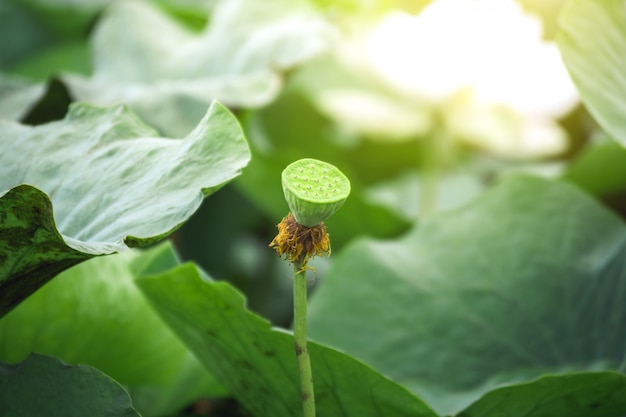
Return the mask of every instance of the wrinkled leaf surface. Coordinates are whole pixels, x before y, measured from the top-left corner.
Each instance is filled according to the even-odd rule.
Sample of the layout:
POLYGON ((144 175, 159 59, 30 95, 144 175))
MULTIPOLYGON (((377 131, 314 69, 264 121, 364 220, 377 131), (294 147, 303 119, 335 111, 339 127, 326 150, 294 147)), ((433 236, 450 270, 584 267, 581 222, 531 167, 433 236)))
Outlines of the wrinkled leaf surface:
POLYGON ((214 104, 196 128, 183 139, 169 139, 160 137, 123 106, 101 108, 83 104, 74 104, 64 120, 33 127, 7 121, 0 123, 0 264, 0 316, 6 312, 62 270, 90 257, 124 250, 128 247, 150 244, 165 237, 177 228, 195 212, 205 197, 239 174, 249 159, 249 150, 235 117, 220 104, 214 104))

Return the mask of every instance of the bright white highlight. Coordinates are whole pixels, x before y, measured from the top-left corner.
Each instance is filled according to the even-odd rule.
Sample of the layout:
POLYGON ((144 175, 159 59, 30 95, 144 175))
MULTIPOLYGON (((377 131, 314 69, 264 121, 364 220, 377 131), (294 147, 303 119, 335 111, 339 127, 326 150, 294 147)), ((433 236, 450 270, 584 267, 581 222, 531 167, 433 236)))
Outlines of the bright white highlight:
POLYGON ((569 111, 577 101, 577 92, 567 73, 555 44, 541 41, 541 23, 536 18, 525 14, 519 5, 512 0, 436 0, 416 16, 396 12, 388 15, 370 35, 366 44, 366 52, 373 68, 392 86, 402 91, 439 101, 444 100, 463 89, 482 105, 504 105, 529 116, 557 117, 569 111))

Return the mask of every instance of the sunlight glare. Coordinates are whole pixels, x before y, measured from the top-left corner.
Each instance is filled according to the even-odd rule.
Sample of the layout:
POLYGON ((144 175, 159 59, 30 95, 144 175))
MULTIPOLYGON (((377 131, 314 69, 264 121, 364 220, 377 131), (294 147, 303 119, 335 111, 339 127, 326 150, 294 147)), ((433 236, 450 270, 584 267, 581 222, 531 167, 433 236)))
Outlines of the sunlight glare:
POLYGON ((570 110, 577 101, 576 90, 562 62, 556 44, 541 40, 542 27, 539 19, 525 13, 514 0, 435 0, 417 16, 396 12, 389 14, 370 35, 366 45, 368 57, 374 69, 393 87, 438 101, 444 100, 460 90, 469 89, 481 104, 507 105, 525 114, 537 116, 557 117, 570 110))

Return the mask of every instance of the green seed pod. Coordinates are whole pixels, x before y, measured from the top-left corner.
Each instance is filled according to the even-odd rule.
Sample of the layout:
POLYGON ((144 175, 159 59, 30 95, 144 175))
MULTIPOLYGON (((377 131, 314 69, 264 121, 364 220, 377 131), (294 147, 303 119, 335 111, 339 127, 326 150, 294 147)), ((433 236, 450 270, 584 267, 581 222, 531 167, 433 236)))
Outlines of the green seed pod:
POLYGON ((308 227, 315 226, 336 212, 344 203, 350 192, 350 183, 347 177, 336 167, 328 163, 313 159, 307 158, 296 161, 289 165, 283 170, 281 179, 285 198, 292 213, 298 223, 308 227))

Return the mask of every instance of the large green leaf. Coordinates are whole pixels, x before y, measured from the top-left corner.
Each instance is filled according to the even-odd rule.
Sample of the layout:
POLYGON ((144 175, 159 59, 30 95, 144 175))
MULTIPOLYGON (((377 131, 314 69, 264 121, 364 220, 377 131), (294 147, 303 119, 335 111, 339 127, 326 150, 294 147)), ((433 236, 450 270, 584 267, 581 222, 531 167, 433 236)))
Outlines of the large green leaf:
MULTIPOLYGON (((301 414, 299 382, 292 335, 284 331, 271 329, 268 322, 245 309, 243 296, 226 282, 213 282, 202 275, 195 265, 187 264, 162 274, 141 279, 137 282, 163 318, 197 356, 209 371, 253 414, 260 417, 290 417, 301 414)), ((434 413, 419 399, 400 386, 388 380, 370 368, 342 353, 311 342, 309 348, 311 356, 317 408, 320 416, 386 416, 437 417, 434 413)))
POLYGON ((98 255, 124 250, 129 246, 150 244, 166 236, 188 219, 197 209, 205 197, 239 174, 249 159, 249 150, 235 117, 219 104, 214 104, 196 128, 183 140, 159 138, 154 131, 143 124, 123 106, 100 108, 82 104, 72 105, 65 120, 34 127, 0 121, 0 231, 0 316, 6 312, 60 271, 82 260, 98 255))
POLYGON ((82 100, 102 104, 125 102, 144 119, 168 134, 180 135, 196 124, 213 98, 217 99, 229 106, 244 107, 263 105, 270 101, 280 89, 279 72, 307 59, 324 48, 328 40, 329 28, 305 0, 277 0, 262 2, 254 0, 231 0, 220 2, 211 16, 210 22, 202 33, 194 33, 148 2, 116 2, 110 7, 98 26, 92 40, 94 53, 94 77, 69 76, 65 77, 74 95, 82 100))
POLYGON ((15 365, 0 363, 0 409, 3 417, 55 416, 74 417, 140 417, 133 408, 129 396, 119 384, 95 368, 85 365, 69 366, 55 358, 39 355, 31 355, 23 363, 15 365))
POLYGON ((528 383, 498 388, 490 392, 457 416, 459 417, 542 417, 546 416, 555 417, 623 417, 626 410, 626 376, 613 372, 591 372, 587 373, 577 373, 555 376, 546 376, 528 383))
POLYGON ((624 366, 626 319, 626 260, 626 228, 622 221, 586 195, 570 185, 530 177, 512 176, 461 209, 436 216, 397 241, 380 242, 362 240, 345 249, 335 260, 313 298, 310 313, 310 333, 315 339, 339 348, 365 361, 386 375, 416 391, 442 414, 458 412, 499 383, 526 381, 546 372, 555 373, 573 370, 615 369, 624 366))
POLYGON ((176 411, 203 395, 221 393, 221 388, 156 314, 134 283, 133 277, 139 274, 154 273, 172 268, 179 263, 169 244, 162 244, 147 252, 134 250, 110 256, 94 258, 64 272, 34 294, 0 320, 0 360, 16 364, 33 352, 55 356, 71 364, 84 363, 95 367, 130 388, 138 409, 144 416, 165 414, 176 411), (193 377, 193 384, 188 383, 193 377))
POLYGON ((626 65, 626 2, 622 0, 570 0, 562 12, 560 24, 561 28, 558 38, 558 43, 565 63, 580 92, 582 100, 591 113, 607 132, 622 143, 626 145, 626 73, 624 69, 626 65))

